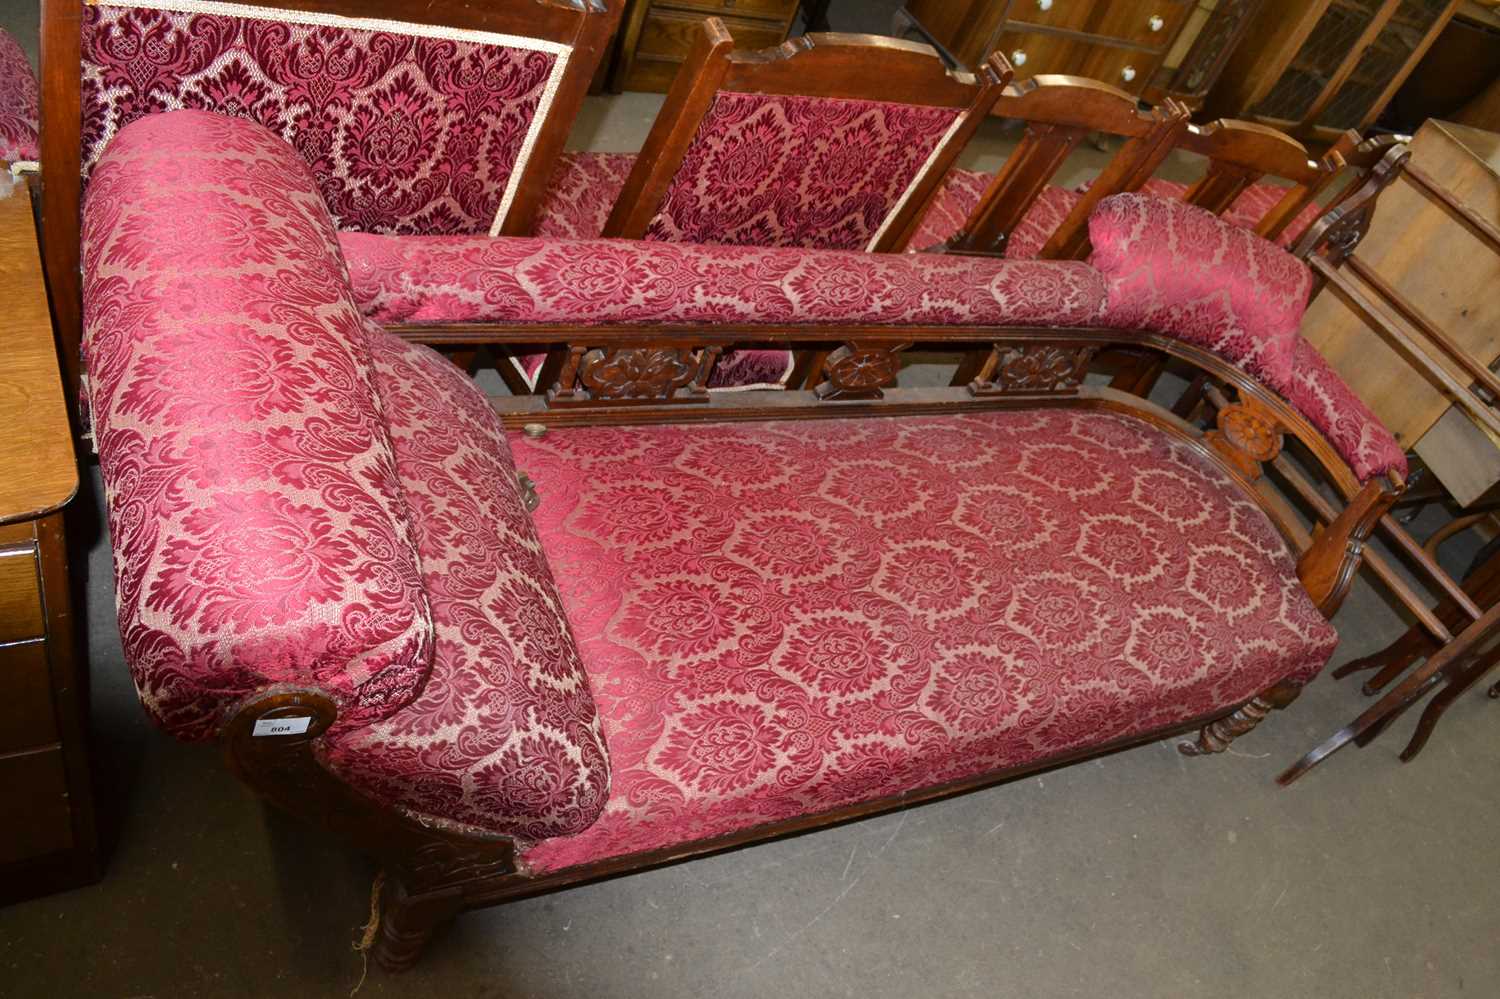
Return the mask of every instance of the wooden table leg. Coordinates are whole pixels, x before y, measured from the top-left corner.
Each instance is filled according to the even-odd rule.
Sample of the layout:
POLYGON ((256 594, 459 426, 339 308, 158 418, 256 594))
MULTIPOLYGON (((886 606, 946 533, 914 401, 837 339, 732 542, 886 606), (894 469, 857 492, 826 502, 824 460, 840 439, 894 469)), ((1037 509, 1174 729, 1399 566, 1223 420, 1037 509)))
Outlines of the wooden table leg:
POLYGON ((1500 602, 1486 611, 1481 617, 1409 675, 1398 685, 1353 721, 1311 751, 1277 778, 1279 784, 1285 786, 1294 782, 1329 756, 1377 726, 1383 727, 1413 704, 1457 664, 1463 661, 1476 645, 1495 631, 1500 622, 1500 602))
POLYGON ((1422 751, 1438 721, 1455 700, 1480 681, 1500 663, 1500 647, 1496 647, 1482 655, 1472 664, 1451 678, 1444 689, 1429 702, 1422 715, 1415 731, 1399 758, 1404 762, 1410 762, 1422 751))

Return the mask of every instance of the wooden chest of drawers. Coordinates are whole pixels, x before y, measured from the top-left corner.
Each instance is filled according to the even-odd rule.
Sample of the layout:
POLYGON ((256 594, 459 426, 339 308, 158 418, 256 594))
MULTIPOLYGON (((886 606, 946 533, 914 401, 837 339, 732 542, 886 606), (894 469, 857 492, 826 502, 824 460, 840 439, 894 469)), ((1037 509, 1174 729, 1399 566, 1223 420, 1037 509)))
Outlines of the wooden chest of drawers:
POLYGON ((799 4, 795 0, 631 0, 624 16, 611 81, 611 90, 666 91, 695 39, 702 21, 709 16, 720 17, 740 48, 756 49, 774 46, 786 39, 799 4))
POLYGON ((1135 95, 1142 94, 1187 24, 1194 5, 1192 0, 944 0, 909 0, 906 10, 923 31, 966 66, 975 66, 992 51, 999 50, 1013 63, 1017 79, 1044 74, 1069 74, 1101 80, 1135 95))
POLYGON ((0 367, 0 562, 0 904, 96 880, 100 872, 86 744, 86 673, 77 649, 61 509, 75 494, 78 481, 28 193, 24 185, 11 189, 8 173, 0 177, 0 292, 6 304, 6 320, 0 331, 5 364, 0 367))

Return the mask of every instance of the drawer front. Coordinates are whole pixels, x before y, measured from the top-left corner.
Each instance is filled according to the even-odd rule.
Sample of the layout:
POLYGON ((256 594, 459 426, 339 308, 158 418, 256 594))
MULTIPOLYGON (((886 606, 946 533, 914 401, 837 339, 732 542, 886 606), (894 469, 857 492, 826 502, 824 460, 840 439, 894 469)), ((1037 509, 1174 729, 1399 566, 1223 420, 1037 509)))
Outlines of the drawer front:
POLYGON ((1162 0, 1154 3, 1108 4, 1105 16, 1101 18, 1094 29, 1096 33, 1134 45, 1155 49, 1163 49, 1170 45, 1191 9, 1191 5, 1162 0))
POLYGON ((61 748, 0 757, 0 814, 5 817, 0 823, 0 864, 30 859, 69 849, 73 846, 72 820, 61 748))
POLYGON ((1061 74, 1082 75, 1082 61, 1088 52, 1083 45, 1064 36, 1039 33, 1008 32, 1000 36, 997 47, 1013 66, 1017 80, 1045 74, 1061 74))
POLYGON ((1163 57, 1161 53, 1113 48, 1099 48, 1094 51, 1086 63, 1081 75, 1107 83, 1131 94, 1139 94, 1144 90, 1163 57))
MULTIPOLYGON (((652 8, 643 24, 636 50, 637 57, 681 62, 685 59, 694 42, 701 34, 704 17, 696 14, 652 8)), ((783 39, 783 27, 779 24, 739 19, 724 19, 725 26, 735 41, 736 47, 753 50, 778 45, 783 39)))
POLYGON ((722 16, 763 17, 780 21, 789 21, 795 13, 798 5, 798 0, 671 0, 670 6, 722 16))
POLYGON ((1006 17, 1018 30, 1030 26, 1036 26, 1075 31, 1086 31, 1090 15, 1097 6, 1095 0, 1011 0, 1006 17))
POLYGON ((58 736, 46 645, 41 641, 0 646, 0 705, 0 754, 32 749, 58 741, 58 736))
POLYGON ((17 548, 0 548, 0 643, 44 637, 45 625, 34 546, 17 548))

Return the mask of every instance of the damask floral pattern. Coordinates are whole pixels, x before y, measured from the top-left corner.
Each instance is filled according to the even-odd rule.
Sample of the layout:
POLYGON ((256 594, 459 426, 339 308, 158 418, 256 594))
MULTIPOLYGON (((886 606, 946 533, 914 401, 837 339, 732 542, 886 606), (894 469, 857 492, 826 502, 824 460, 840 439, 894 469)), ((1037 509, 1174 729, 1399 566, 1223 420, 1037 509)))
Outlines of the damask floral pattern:
POLYGON ((548 566, 520 495, 509 443, 487 398, 458 369, 435 352, 376 331, 371 338, 377 386, 390 427, 400 482, 409 509, 437 638, 431 673, 419 697, 391 715, 364 728, 343 730, 321 741, 325 764, 356 787, 425 821, 535 838, 580 832, 596 819, 609 793, 607 752, 588 681, 548 566))
POLYGON ((545 499, 534 516, 598 702, 612 758, 614 786, 600 820, 579 835, 545 840, 523 854, 537 872, 683 843, 1046 758, 1224 709, 1286 678, 1305 682, 1324 665, 1337 640, 1296 580, 1293 558, 1258 506, 1195 450, 1141 421, 1093 410, 1039 410, 941 417, 552 430, 541 440, 512 435, 512 448, 545 499), (989 525, 1024 518, 1024 546, 998 542, 989 525))
POLYGON ((648 225, 647 238, 679 242, 853 250, 866 249, 898 206, 958 117, 958 109, 884 102, 720 91, 716 94, 669 187, 660 210, 648 225))
POLYGON ((580 152, 570 151, 561 155, 539 207, 534 233, 539 237, 589 239, 598 238, 603 231, 609 215, 636 159, 635 153, 580 152))
POLYGON ((340 241, 360 310, 383 325, 407 322, 727 322, 758 325, 826 322, 1086 325, 1099 316, 1104 288, 1097 272, 1084 263, 1016 261, 917 254, 886 254, 630 241, 388 236, 342 232, 340 241))
MULTIPOLYGON (((1253 231, 1260 221, 1287 193, 1288 188, 1269 183, 1259 183, 1248 186, 1220 217, 1224 222, 1253 231)), ((1283 247, 1290 247, 1323 212, 1323 206, 1313 203, 1306 206, 1285 228, 1274 242, 1283 247)), ((1174 200, 1181 200, 1190 185, 1152 177, 1141 189, 1141 193, 1174 200)))
POLYGON ((39 109, 37 80, 28 58, 14 37, 0 29, 0 161, 12 163, 39 159, 38 131, 39 109))
POLYGON ((112 136, 126 124, 146 114, 193 107, 258 121, 289 141, 309 164, 338 227, 383 232, 484 234, 503 216, 512 180, 518 178, 532 131, 546 115, 544 105, 567 53, 551 43, 495 35, 476 40, 372 29, 343 19, 245 7, 243 17, 215 11, 217 5, 166 0, 153 6, 84 5, 83 33, 83 163, 86 176, 112 136))
POLYGON ((1389 431, 1350 392, 1300 336, 1299 328, 1311 285, 1311 273, 1303 263, 1271 243, 1193 206, 1142 194, 1122 194, 1103 199, 1091 217, 1089 228, 1094 250, 1091 261, 1109 281, 1108 305, 1102 321, 1111 326, 1167 332, 1226 358, 1285 397, 1331 440, 1362 482, 1389 469, 1406 473, 1405 457, 1389 431))
POLYGON ((322 688, 338 702, 340 726, 357 726, 391 713, 421 688, 432 657, 433 630, 390 442, 371 375, 363 321, 349 296, 332 225, 305 166, 288 145, 254 124, 198 110, 143 117, 118 133, 97 166, 85 206, 83 236, 85 354, 94 431, 106 490, 122 642, 139 693, 152 718, 183 739, 211 738, 236 701, 276 683, 322 688))

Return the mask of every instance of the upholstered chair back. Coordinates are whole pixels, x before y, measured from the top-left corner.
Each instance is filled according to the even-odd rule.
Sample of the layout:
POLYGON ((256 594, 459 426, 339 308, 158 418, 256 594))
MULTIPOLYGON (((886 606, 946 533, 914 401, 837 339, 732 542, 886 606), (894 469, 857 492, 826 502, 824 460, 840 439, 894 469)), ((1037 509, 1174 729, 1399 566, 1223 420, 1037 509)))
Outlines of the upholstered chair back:
POLYGON ((572 45, 552 39, 398 21, 340 17, 315 12, 247 7, 197 0, 165 0, 145 4, 88 6, 84 13, 82 47, 82 165, 85 175, 118 128, 145 114, 183 108, 203 109, 256 120, 289 141, 308 162, 338 227, 376 232, 447 234, 498 233, 513 206, 543 128, 568 128, 554 119, 552 106, 574 55, 572 45))
POLYGON ((681 242, 857 250, 897 250, 954 159, 1009 78, 1010 69, 998 58, 975 75, 949 71, 931 48, 872 36, 813 33, 764 52, 736 53, 720 21, 709 19, 692 55, 684 65, 606 225, 604 235, 681 242))

